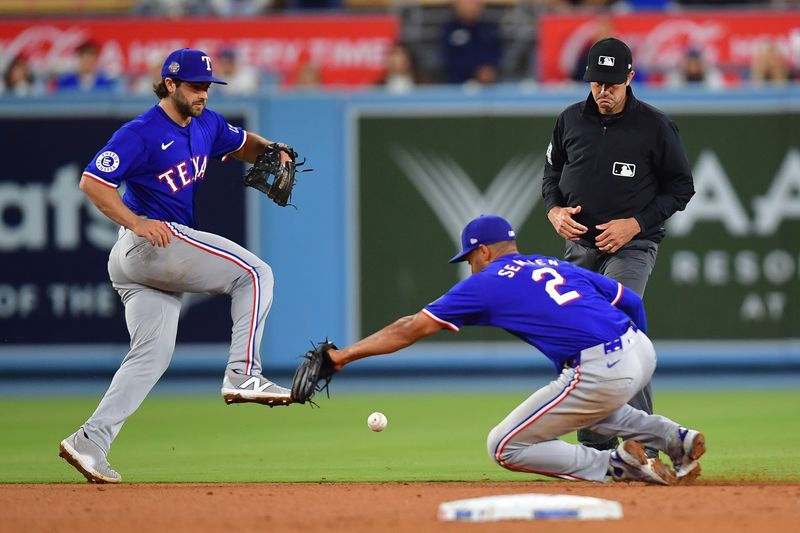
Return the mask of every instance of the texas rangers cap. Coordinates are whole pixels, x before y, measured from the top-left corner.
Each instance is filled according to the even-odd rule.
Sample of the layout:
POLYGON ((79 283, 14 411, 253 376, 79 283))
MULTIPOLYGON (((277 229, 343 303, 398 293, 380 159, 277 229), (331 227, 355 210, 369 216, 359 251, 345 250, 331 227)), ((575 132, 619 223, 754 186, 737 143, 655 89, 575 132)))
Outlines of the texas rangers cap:
POLYGON ((502 241, 515 240, 516 236, 513 228, 507 220, 499 216, 493 215, 481 215, 467 223, 461 234, 462 251, 449 260, 449 264, 464 261, 466 256, 480 245, 486 245, 502 241))
POLYGON ((213 76, 212 69, 211 57, 203 51, 194 49, 185 48, 171 52, 163 64, 161 73, 162 79, 165 78, 177 79, 189 82, 208 82, 228 85, 226 82, 213 76))
POLYGON ((618 84, 625 82, 628 74, 632 69, 632 56, 630 48, 621 40, 614 38, 606 38, 595 43, 589 50, 586 70, 583 77, 584 81, 591 82, 618 84))

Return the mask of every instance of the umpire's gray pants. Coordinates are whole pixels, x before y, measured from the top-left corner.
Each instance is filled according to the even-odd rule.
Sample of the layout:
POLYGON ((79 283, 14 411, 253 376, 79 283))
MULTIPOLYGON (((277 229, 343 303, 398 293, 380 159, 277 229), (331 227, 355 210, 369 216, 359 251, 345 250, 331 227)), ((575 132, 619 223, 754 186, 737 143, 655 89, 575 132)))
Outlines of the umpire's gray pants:
MULTIPOLYGON (((643 297, 647 282, 656 262, 658 244, 649 240, 633 239, 614 254, 608 254, 593 246, 589 246, 578 241, 566 241, 565 260, 576 265, 612 278, 643 297)), ((608 437, 585 429, 578 431, 578 439, 585 445, 602 449, 607 449, 616 445, 616 438, 609 442, 608 437)), ((652 383, 648 382, 628 403, 628 404, 649 414, 653 414, 652 383)))

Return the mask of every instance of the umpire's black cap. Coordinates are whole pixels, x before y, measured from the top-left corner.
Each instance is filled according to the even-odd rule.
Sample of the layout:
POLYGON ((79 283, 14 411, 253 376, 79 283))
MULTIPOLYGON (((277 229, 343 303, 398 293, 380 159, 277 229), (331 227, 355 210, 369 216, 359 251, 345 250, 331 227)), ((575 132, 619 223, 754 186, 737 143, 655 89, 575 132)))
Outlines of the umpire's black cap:
POLYGON ((595 43, 589 50, 586 71, 583 77, 584 81, 617 84, 624 83, 632 69, 632 56, 630 48, 621 40, 614 38, 606 38, 595 43))

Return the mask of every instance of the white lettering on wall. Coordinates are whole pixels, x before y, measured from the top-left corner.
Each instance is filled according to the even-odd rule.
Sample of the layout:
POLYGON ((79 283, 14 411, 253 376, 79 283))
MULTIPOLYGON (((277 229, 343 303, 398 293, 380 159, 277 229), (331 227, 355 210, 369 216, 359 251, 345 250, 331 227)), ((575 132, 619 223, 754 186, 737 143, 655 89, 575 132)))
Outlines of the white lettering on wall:
MULTIPOLYGON (((678 212, 667 221, 668 230, 672 235, 685 236, 691 233, 699 222, 712 222, 722 224, 730 235, 737 236, 761 236, 774 234, 785 220, 800 220, 800 151, 792 148, 787 153, 764 196, 753 198, 752 205, 756 217, 751 221, 719 159, 713 151, 707 150, 702 151, 693 169, 696 193, 683 212, 678 212)), ((766 179, 762 174, 758 179, 766 179)))
POLYGON ((781 292, 770 292, 763 295, 756 293, 748 293, 745 297, 740 307, 739 314, 742 321, 763 321, 768 320, 777 321, 783 318, 786 301, 786 295, 781 292))
POLYGON ((82 236, 97 249, 110 249, 116 241, 118 226, 97 210, 79 188, 80 168, 75 162, 56 169, 51 184, 39 183, 7 182, 0 184, 0 252, 10 252, 24 250, 43 250, 50 245, 60 250, 80 249, 82 236), (82 214, 86 207, 90 221, 83 227, 82 214), (48 243, 48 228, 52 225, 52 244, 48 243), (12 217, 4 216, 8 213, 17 213, 12 217))
POLYGON ((758 235, 768 235, 774 233, 784 219, 800 219, 800 151, 793 148, 788 151, 770 187, 765 195, 754 199, 753 206, 756 213, 755 228, 758 235))
POLYGON ((773 249, 760 254, 752 250, 731 251, 727 250, 708 250, 704 252, 697 252, 689 250, 678 250, 672 253, 670 260, 671 278, 674 285, 694 285, 705 284, 715 286, 734 284, 747 286, 762 282, 775 286, 784 286, 800 279, 800 255, 795 256, 789 251, 781 249, 773 249))
POLYGON ((676 213, 668 222, 668 230, 672 235, 683 236, 688 235, 699 221, 712 221, 722 223, 730 234, 740 236, 748 234, 750 229, 750 223, 745 210, 740 202, 732 185, 716 154, 709 150, 704 150, 700 154, 693 170, 695 194, 683 212, 676 213))

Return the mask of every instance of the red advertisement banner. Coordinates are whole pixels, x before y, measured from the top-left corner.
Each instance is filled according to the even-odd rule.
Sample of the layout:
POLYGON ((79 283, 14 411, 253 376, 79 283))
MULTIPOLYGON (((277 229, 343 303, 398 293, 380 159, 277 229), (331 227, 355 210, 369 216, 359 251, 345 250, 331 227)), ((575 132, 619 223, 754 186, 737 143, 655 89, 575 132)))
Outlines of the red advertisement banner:
POLYGON ((310 63, 319 67, 322 84, 357 86, 374 83, 381 76, 388 52, 399 34, 399 19, 388 15, 346 16, 283 16, 243 19, 216 19, 208 18, 175 20, 163 19, 95 19, 87 20, 41 19, 0 21, 0 68, 3 72, 15 56, 23 53, 38 72, 58 73, 71 64, 74 49, 89 39, 100 45, 100 65, 111 74, 139 75, 146 71, 154 56, 164 56, 174 49, 189 47, 204 50, 213 57, 223 48, 234 48, 241 63, 278 75, 282 78, 291 77, 304 65, 310 63))
POLYGON ((714 63, 735 77, 744 77, 756 52, 769 41, 777 47, 785 62, 797 66, 800 61, 800 11, 769 12, 763 11, 726 12, 720 10, 688 13, 605 15, 545 15, 539 20, 538 78, 544 82, 556 82, 570 79, 575 68, 592 43, 602 37, 614 36, 623 40, 632 48, 635 67, 656 75, 665 72, 679 64, 688 48, 698 49, 707 61, 714 63))

